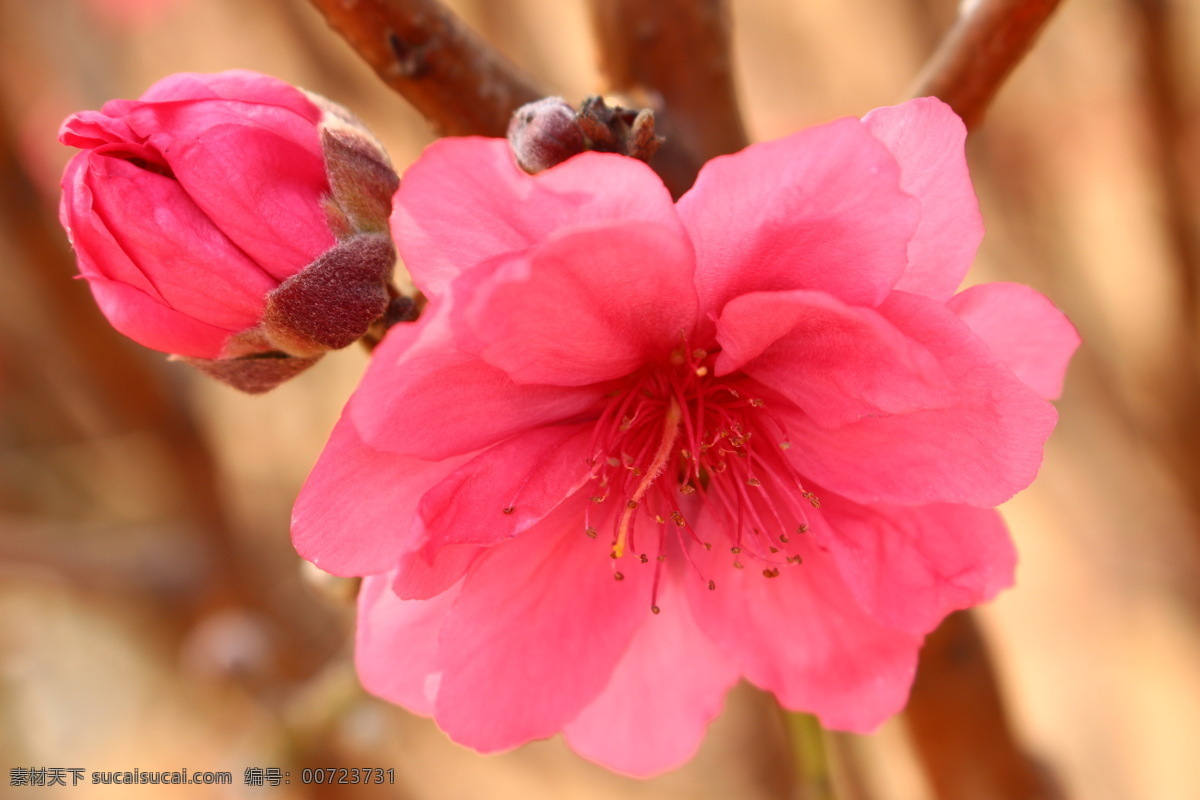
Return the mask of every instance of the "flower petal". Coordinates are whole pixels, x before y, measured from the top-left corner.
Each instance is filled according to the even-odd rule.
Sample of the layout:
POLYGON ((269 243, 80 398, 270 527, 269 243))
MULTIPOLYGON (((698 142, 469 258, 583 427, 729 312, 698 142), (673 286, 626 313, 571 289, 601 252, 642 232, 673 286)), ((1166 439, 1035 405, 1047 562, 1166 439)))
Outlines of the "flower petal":
POLYGON ((469 322, 481 343, 481 357, 519 383, 540 383, 578 387, 630 375, 645 364, 664 360, 694 326, 697 312, 690 245, 680 231, 653 224, 627 222, 557 235, 543 244, 494 268, 485 266, 486 279, 477 284, 465 275, 461 293, 469 298, 469 322))
POLYGON ((85 257, 79 252, 79 263, 99 308, 115 329, 131 339, 147 347, 167 353, 196 358, 219 358, 231 332, 201 322, 169 307, 144 292, 125 283, 111 280, 90 273, 85 266, 85 257))
POLYGON ((519 434, 483 452, 442 480, 421 499, 419 512, 428 532, 428 543, 435 548, 447 544, 492 544, 512 537, 532 527, 577 490, 592 471, 590 445, 594 423, 587 423, 555 425, 519 434))
POLYGON ((300 492, 292 512, 292 543, 300 555, 325 571, 340 576, 365 576, 394 569, 401 555, 419 544, 411 529, 420 498, 430 488, 464 462, 464 456, 435 463, 398 455, 371 447, 360 436, 348 413, 343 414, 300 492))
POLYGON ((517 166, 506 140, 473 138, 446 138, 433 143, 404 176, 394 201, 391 229, 399 251, 414 280, 427 295, 438 296, 458 274, 496 256, 527 249, 554 232, 607 221, 644 221, 677 228, 679 223, 670 195, 654 172, 639 160, 611 154, 585 153, 531 177, 517 166))
POLYGON ((726 305, 717 324, 717 339, 722 348, 716 364, 716 373, 723 376, 739 370, 784 395, 818 424, 831 428, 863 418, 949 404, 955 398, 941 368, 929 350, 910 340, 873 309, 851 307, 824 293, 798 290, 787 292, 758 292, 735 298, 726 305))
MULTIPOLYGON (((255 326, 265 307, 265 296, 277 283, 244 255, 207 218, 172 179, 142 169, 121 158, 92 154, 84 180, 91 193, 80 193, 71 201, 77 205, 90 203, 91 220, 81 207, 73 216, 80 223, 71 229, 81 252, 102 244, 101 228, 127 258, 93 259, 91 265, 109 279, 125 281, 138 288, 148 280, 165 304, 189 316, 232 332, 255 326), (136 267, 137 276, 124 268, 128 263, 136 267), (119 275, 109 272, 119 267, 119 275)), ((112 255, 112 246, 96 251, 112 255)))
POLYGON ((838 576, 837 567, 830 557, 810 545, 802 564, 784 566, 777 577, 767 578, 758 569, 735 569, 725 557, 710 553, 707 570, 718 588, 710 592, 701 580, 687 583, 696 619, 707 634, 738 664, 749 681, 774 693, 785 708, 817 714, 826 727, 866 734, 903 707, 914 675, 921 636, 881 626, 860 608, 838 576))
POLYGON ((310 125, 285 136, 267 128, 245 123, 213 124, 212 114, 198 114, 193 106, 153 106, 162 129, 150 136, 150 142, 163 154, 175 175, 196 204, 226 236, 279 282, 300 271, 336 243, 327 221, 323 200, 330 191, 315 129, 310 125))
POLYGON ((448 303, 431 303, 417 323, 393 327, 373 355, 372 361, 347 410, 364 438, 371 446, 398 454, 435 460, 491 446, 518 432, 569 418, 595 405, 604 389, 515 384, 503 371, 482 361, 478 356, 457 349, 448 303))
POLYGON ((412 540, 421 543, 410 552, 402 553, 393 589, 400 598, 427 598, 444 591, 460 579, 486 548, 517 535, 534 526, 577 491, 591 471, 590 460, 593 423, 588 422, 571 425, 554 425, 521 433, 482 452, 443 479, 422 497, 412 540))
POLYGON ((900 171, 893 156, 857 119, 845 118, 770 142, 753 145, 736 154, 715 158, 703 167, 692 189, 679 200, 678 211, 697 250, 696 280, 702 308, 714 318, 731 298, 756 291, 798 289, 823 290, 851 304, 874 306, 884 298, 905 269, 907 244, 918 222, 919 204, 899 188, 900 171))
POLYGON ((95 148, 108 144, 128 142, 136 142, 138 138, 129 128, 124 120, 101 111, 86 110, 70 115, 63 123, 59 131, 59 140, 62 144, 83 150, 95 148))
POLYGON ((1061 393, 1068 362, 1081 341, 1078 333, 1066 316, 1043 295, 1022 284, 997 282, 973 286, 951 298, 947 305, 956 314, 990 347, 991 351, 1023 381, 1046 399, 1057 398, 1061 393))
MULTIPOLYGON (((392 588, 397 597, 405 600, 414 599, 430 599, 444 592, 460 581, 481 554, 486 551, 487 546, 451 544, 435 547, 423 544, 401 553, 392 588)), ((424 542, 424 534, 413 534, 413 542, 424 542)))
POLYGON ((423 716, 431 716, 441 674, 437 666, 438 633, 447 614, 459 594, 456 586, 428 600, 401 600, 392 593, 390 573, 366 577, 359 590, 355 648, 356 667, 363 687, 369 692, 423 716))
POLYGON ((608 543, 585 537, 582 510, 575 502, 562 507, 526 533, 488 550, 467 574, 461 594, 441 628, 439 662, 443 674, 434 712, 438 723, 455 741, 487 753, 555 734, 600 693, 629 644, 634 631, 649 614, 649 570, 629 569, 625 580, 614 580, 612 560, 608 556, 608 543))
POLYGON ((660 615, 645 618, 602 693, 564 728, 564 736, 575 752, 618 772, 637 777, 648 777, 682 765, 696 753, 710 723, 720 713, 726 692, 739 680, 737 665, 697 627, 679 576, 664 576, 659 595, 660 615))
POLYGON ((1041 463, 1043 446, 1057 419, 1056 409, 1018 380, 957 317, 937 301, 896 291, 878 310, 906 336, 933 353, 959 398, 952 405, 864 419, 831 430, 785 407, 772 410, 783 419, 793 446, 786 453, 800 473, 848 498, 861 503, 887 502, 908 505, 945 502, 994 507, 1032 482, 1041 463))
POLYGON ((908 266, 894 288, 943 300, 951 296, 961 282, 973 260, 983 234, 982 221, 968 171, 964 151, 966 129, 960 118, 944 102, 932 97, 913 99, 901 105, 873 110, 862 119, 868 130, 888 147, 900 166, 900 188, 920 200, 922 217, 908 246, 908 266))
MULTIPOLYGON (((140 98, 141 103, 170 102, 221 99, 265 106, 276 106, 288 110, 312 124, 320 122, 321 112, 302 91, 279 79, 249 70, 229 70, 216 73, 175 73, 155 82, 140 98)), ((104 108, 107 112, 110 107, 107 103, 104 108)), ((119 104, 130 101, 114 101, 119 104)))
POLYGON ((1013 584, 1017 553, 1002 519, 996 510, 945 504, 910 507, 882 505, 864 506, 818 490, 827 527, 817 527, 814 532, 836 561, 844 581, 863 608, 881 625, 921 634, 932 631, 948 613, 986 601, 1013 584))

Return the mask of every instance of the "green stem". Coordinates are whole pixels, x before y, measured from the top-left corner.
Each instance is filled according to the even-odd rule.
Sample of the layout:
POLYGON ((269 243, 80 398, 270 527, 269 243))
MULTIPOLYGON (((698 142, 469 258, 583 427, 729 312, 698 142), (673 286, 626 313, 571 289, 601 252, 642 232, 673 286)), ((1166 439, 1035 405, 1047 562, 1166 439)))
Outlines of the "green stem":
POLYGON ((786 712, 785 716, 791 738, 797 773, 796 786, 796 797, 800 800, 836 800, 829 746, 828 735, 814 715, 786 712))

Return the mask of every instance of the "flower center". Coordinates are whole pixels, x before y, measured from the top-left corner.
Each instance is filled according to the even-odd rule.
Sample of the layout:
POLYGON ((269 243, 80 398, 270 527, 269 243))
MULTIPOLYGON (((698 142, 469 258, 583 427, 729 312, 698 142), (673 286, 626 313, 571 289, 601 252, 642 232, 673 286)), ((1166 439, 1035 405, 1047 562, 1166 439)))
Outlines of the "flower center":
MULTIPOLYGON (((670 553, 685 556, 695 574, 716 589, 692 556, 696 546, 710 551, 715 543, 700 538, 687 515, 704 514, 704 533, 721 538, 734 558, 733 567, 744 568, 743 559, 761 561, 764 578, 777 577, 782 566, 803 562, 791 534, 810 530, 805 508, 820 506, 817 496, 806 489, 784 452, 790 447, 786 431, 761 398, 746 395, 754 383, 739 375, 717 377, 713 374, 714 352, 684 347, 674 351, 669 363, 644 370, 627 387, 613 394, 596 423, 592 445, 594 494, 590 497, 596 507, 619 502, 619 509, 610 510, 614 578, 625 578, 615 565, 629 553, 645 564, 655 559, 654 595, 656 599, 662 565, 670 553)), ((600 533, 591 523, 591 506, 584 524, 589 537, 596 538, 600 533)))

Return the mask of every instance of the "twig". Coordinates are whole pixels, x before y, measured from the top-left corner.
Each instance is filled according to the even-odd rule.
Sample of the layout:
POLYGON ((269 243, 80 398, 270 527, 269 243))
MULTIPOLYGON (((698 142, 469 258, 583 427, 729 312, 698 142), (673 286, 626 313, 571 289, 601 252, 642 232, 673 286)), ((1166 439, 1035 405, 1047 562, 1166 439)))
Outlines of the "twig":
POLYGON ((1036 765, 1021 749, 1014 739, 984 638, 971 612, 961 611, 950 615, 928 639, 924 647, 906 716, 912 738, 937 798, 944 800, 1058 800, 1063 796, 1047 772, 1036 765))
POLYGON ((1164 208, 1164 221, 1179 273, 1180 299, 1190 335, 1200 334, 1198 327, 1200 288, 1200 247, 1194 234, 1188 176, 1188 156, 1192 150, 1189 134, 1189 116, 1179 75, 1181 56, 1171 34, 1172 24, 1181 24, 1180 16, 1166 0, 1127 0, 1137 27, 1135 38, 1143 68, 1142 84, 1153 138, 1154 153, 1164 208))
POLYGON ((958 19, 928 62, 915 83, 911 96, 936 96, 949 104, 971 130, 980 123, 992 99, 1007 76, 1030 48, 1049 17, 1062 0, 964 0, 958 19))
MULTIPOLYGON (((1172 464, 1195 516, 1200 517, 1200 468, 1194 456, 1200 446, 1200 421, 1194 411, 1200 404, 1200 241, 1195 224, 1200 214, 1194 189, 1197 164, 1191 131, 1193 112, 1187 99, 1190 94, 1185 79, 1186 54, 1174 36, 1182 22, 1183 9, 1168 0, 1127 0, 1137 29, 1135 38, 1142 67, 1142 94, 1162 210, 1162 222, 1169 246, 1179 292, 1176 300, 1182 326, 1173 328, 1163 350, 1173 355, 1154 376, 1163 403, 1155 416, 1155 431, 1160 448, 1172 464)), ((1184 589, 1185 596, 1196 597, 1195 589, 1184 589)))
POLYGON ((426 117, 432 127, 439 135, 480 135, 504 137, 511 113, 522 105, 549 94, 472 31, 437 0, 309 0, 327 21, 382 78, 426 117))
POLYGON ((730 17, 728 0, 589 0, 602 68, 613 90, 620 92, 644 92, 661 98, 662 109, 656 108, 656 128, 667 140, 651 162, 676 196, 689 188, 702 164, 712 157, 741 149, 747 142, 738 106, 730 60, 730 17))

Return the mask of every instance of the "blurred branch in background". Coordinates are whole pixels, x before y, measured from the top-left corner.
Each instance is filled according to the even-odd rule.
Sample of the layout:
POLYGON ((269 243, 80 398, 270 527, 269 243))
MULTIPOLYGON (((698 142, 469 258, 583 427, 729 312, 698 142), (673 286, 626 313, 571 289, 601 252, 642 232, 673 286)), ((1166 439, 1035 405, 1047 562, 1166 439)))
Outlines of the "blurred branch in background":
POLYGON ((406 98, 441 136, 479 135, 504 137, 511 114, 519 107, 548 93, 490 46, 437 0, 361 0, 352 4, 337 0, 311 0, 313 6, 374 70, 384 82, 406 98))
POLYGON ((960 611, 950 615, 928 639, 921 652, 918 672, 905 718, 935 795, 943 800, 1060 800, 1063 796, 1051 777, 1017 747, 985 640, 972 613, 960 611))
POLYGON ((1030 48, 1049 17, 1062 0, 963 0, 959 17, 917 79, 910 96, 937 96, 949 104, 971 129, 979 125, 992 99, 1007 76, 1030 48))
POLYGON ((1137 24, 1136 37, 1146 91, 1147 111, 1152 125, 1153 147, 1163 200, 1166 231, 1178 269, 1181 306, 1190 336, 1199 336, 1200 302, 1200 250, 1196 236, 1196 223, 1191 214, 1192 203, 1188 187, 1189 178, 1196 175, 1195 156, 1189 158, 1188 113, 1180 77, 1181 57, 1172 34, 1173 23, 1177 23, 1178 10, 1170 0, 1126 0, 1137 24))
POLYGON ((635 93, 635 106, 647 105, 656 111, 656 130, 667 139, 651 162, 676 197, 690 187, 703 163, 715 156, 735 152, 747 144, 732 74, 729 3, 725 0, 588 0, 600 56, 600 67, 613 91, 635 93))
MULTIPOLYGON (((1197 204, 1196 181, 1200 173, 1200 159, 1197 155, 1195 125, 1198 108, 1184 77, 1188 62, 1175 34, 1182 22, 1180 4, 1171 0, 1126 0, 1135 26, 1136 54, 1140 62, 1146 116, 1150 135, 1150 152, 1161 215, 1161 222, 1178 293, 1175 311, 1180 324, 1173 329, 1169 357, 1156 365, 1162 407, 1154 420, 1149 420, 1164 456, 1171 462, 1195 514, 1200 517, 1200 415, 1200 296, 1200 209, 1197 204)), ((1195 591, 1190 598, 1195 605, 1200 599, 1195 591)), ((1200 546, 1200 536, 1193 536, 1193 543, 1200 546)))

